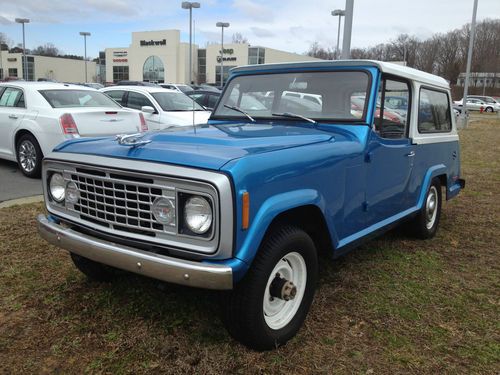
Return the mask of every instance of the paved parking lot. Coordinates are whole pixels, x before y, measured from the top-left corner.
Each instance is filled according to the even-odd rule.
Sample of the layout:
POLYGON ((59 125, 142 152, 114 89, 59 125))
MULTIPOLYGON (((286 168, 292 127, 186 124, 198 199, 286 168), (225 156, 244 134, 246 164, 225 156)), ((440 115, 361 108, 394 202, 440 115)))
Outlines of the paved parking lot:
POLYGON ((41 179, 33 179, 25 177, 19 169, 16 163, 3 160, 0 160, 0 202, 8 200, 43 194, 42 193, 41 179))

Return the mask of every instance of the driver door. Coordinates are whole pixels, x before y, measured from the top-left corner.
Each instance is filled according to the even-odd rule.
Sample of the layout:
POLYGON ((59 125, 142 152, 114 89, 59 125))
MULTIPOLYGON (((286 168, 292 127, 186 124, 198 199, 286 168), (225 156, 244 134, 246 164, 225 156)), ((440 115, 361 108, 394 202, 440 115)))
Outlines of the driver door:
POLYGON ((409 190, 410 179, 414 164, 415 148, 408 136, 409 119, 410 87, 409 83, 398 78, 383 77, 379 90, 377 100, 377 108, 366 155, 367 167, 366 196, 365 206, 367 223, 367 227, 389 218, 401 212, 410 207, 409 190), (397 96, 406 98, 407 108, 392 108, 385 98, 387 96, 397 96))

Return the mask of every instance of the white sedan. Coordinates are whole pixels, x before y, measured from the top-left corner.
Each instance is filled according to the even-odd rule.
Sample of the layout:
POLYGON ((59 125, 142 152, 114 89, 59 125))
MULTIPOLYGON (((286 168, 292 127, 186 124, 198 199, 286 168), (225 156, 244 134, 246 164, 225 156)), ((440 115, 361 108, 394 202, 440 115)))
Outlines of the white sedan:
POLYGON ((43 156, 49 154, 56 145, 68 139, 80 137, 109 136, 124 133, 133 133, 147 131, 147 124, 142 113, 123 108, 105 95, 94 89, 69 84, 42 82, 30 82, 15 81, 0 84, 0 158, 18 162, 21 170, 27 177, 39 177, 43 156))
POLYGON ((176 90, 150 86, 112 86, 99 90, 105 93, 121 105, 129 108, 139 110, 143 112, 150 130, 159 130, 172 127, 187 126, 191 126, 195 124, 205 124, 212 113, 184 94, 176 90))

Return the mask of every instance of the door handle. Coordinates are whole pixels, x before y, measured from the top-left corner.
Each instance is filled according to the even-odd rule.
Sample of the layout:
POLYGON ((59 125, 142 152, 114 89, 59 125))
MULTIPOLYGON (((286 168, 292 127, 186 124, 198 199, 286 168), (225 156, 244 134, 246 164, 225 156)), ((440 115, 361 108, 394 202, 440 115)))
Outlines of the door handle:
POLYGON ((8 116, 10 119, 16 119, 19 117, 17 116, 18 115, 12 114, 8 116))
POLYGON ((406 154, 407 157, 411 157, 415 156, 415 152, 413 151, 409 152, 411 153, 406 154))

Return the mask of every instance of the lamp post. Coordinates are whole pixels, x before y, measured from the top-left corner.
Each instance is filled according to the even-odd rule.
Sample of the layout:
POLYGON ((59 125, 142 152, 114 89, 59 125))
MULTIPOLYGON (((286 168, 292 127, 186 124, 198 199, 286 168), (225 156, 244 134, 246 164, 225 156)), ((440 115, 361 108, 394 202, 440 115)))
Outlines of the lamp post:
POLYGON ((23 65, 24 63, 23 70, 23 77, 26 81, 28 80, 27 73, 27 64, 25 50, 25 24, 30 22, 30 20, 26 18, 15 18, 15 22, 17 23, 21 23, 22 24, 23 44, 23 56, 22 54, 23 60, 23 65))
POLYGON ((86 40, 87 36, 89 36, 92 34, 89 32, 80 32, 79 34, 84 37, 84 50, 85 68, 85 83, 87 83, 88 82, 87 77, 87 57, 86 40))
POLYGON ((192 26, 192 9, 195 8, 200 8, 200 3, 198 2, 193 2, 186 1, 182 2, 182 9, 189 9, 189 84, 191 84, 192 80, 192 26))
POLYGON ((223 74, 223 65, 224 41, 224 28, 230 27, 230 23, 224 22, 217 22, 216 25, 217 27, 221 27, 221 50, 220 71, 220 75, 221 89, 223 86, 224 79, 223 74))
POLYGON ((477 12, 478 0, 474 0, 471 27, 468 50, 466 69, 466 73, 464 85, 464 92, 462 102, 462 109, 460 117, 461 121, 460 127, 468 127, 468 119, 467 102, 468 90, 470 75, 473 47, 474 39, 475 35, 476 17, 477 12))
POLYGON ((342 59, 350 59, 351 40, 353 16, 354 0, 346 0, 345 10, 344 29, 343 35, 342 54, 342 59))
POLYGON ((332 17, 333 16, 337 16, 339 17, 338 22, 338 29, 337 40, 336 55, 336 59, 339 59, 340 52, 339 49, 340 31, 341 23, 341 17, 344 16, 345 16, 345 10, 337 9, 331 12, 332 17))

